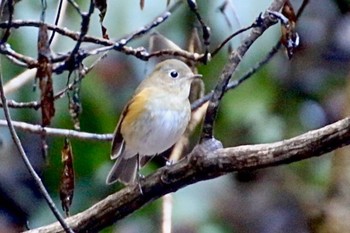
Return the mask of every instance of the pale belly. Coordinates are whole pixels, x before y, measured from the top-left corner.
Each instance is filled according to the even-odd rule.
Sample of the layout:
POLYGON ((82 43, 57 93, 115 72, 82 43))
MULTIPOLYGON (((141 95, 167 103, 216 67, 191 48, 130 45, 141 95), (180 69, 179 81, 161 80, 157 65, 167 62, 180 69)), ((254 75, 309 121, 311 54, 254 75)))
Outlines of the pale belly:
POLYGON ((163 109, 163 110, 152 112, 152 114, 146 114, 143 116, 143 120, 138 122, 149 122, 146 124, 137 124, 133 125, 134 130, 131 131, 135 132, 139 132, 137 134, 133 133, 133 135, 124 135, 123 134, 127 150, 133 151, 141 155, 153 155, 158 154, 168 149, 180 139, 186 128, 189 121, 190 115, 190 110, 184 111, 172 111, 163 109))

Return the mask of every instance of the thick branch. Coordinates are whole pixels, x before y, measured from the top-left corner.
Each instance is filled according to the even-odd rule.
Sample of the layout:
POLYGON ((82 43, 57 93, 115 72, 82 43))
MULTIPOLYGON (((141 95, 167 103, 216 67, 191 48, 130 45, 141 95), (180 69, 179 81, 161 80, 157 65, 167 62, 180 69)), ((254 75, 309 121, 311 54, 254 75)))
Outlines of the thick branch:
MULTIPOLYGON (((248 145, 230 148, 218 149, 211 151, 203 144, 198 145, 188 157, 188 159, 184 159, 173 165, 161 168, 140 182, 143 194, 141 194, 137 185, 132 187, 127 187, 120 191, 109 196, 83 212, 75 215, 66 219, 67 223, 73 228, 75 232, 94 232, 100 230, 137 210, 147 203, 156 199, 168 193, 173 192, 188 185, 201 181, 211 179, 234 171, 251 170, 290 163, 313 157, 318 156, 344 146, 350 144, 350 118, 346 118, 337 122, 317 130, 311 131, 296 137, 278 142, 268 144, 248 145)), ((58 222, 50 225, 29 231, 26 233, 42 232, 64 232, 58 222)))

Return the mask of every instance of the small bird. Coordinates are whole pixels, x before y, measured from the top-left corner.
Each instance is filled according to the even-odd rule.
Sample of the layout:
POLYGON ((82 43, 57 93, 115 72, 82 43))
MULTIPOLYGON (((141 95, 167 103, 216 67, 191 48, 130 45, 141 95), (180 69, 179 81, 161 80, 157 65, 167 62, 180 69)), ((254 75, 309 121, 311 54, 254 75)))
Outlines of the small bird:
POLYGON ((131 99, 124 108, 114 133, 111 151, 111 159, 117 159, 107 177, 106 183, 109 184, 119 181, 127 185, 137 183, 139 174, 140 162, 146 156, 153 156, 163 152, 168 149, 179 140, 186 128, 190 119, 191 113, 190 103, 188 99, 192 80, 203 76, 193 73, 189 67, 182 61, 174 59, 168 59, 158 64, 150 75, 139 85, 131 99))

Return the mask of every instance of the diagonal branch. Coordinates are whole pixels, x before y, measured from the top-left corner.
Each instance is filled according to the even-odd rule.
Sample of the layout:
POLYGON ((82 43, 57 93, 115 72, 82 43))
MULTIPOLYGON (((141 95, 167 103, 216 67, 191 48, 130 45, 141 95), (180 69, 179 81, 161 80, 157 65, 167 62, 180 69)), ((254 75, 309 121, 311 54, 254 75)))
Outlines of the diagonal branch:
MULTIPOLYGON (((214 123, 217 113, 220 101, 224 94, 227 86, 233 74, 236 70, 242 59, 250 47, 268 28, 276 23, 276 20, 265 13, 263 18, 258 18, 259 23, 259 27, 254 27, 251 31, 249 35, 244 39, 239 47, 230 54, 229 60, 225 66, 222 72, 218 82, 215 88, 208 107, 207 113, 204 120, 202 132, 200 141, 207 140, 213 138, 213 129, 214 123)), ((285 0, 275 0, 271 5, 268 10, 273 11, 279 11, 284 4, 285 0)))
MULTIPOLYGON (((266 56, 241 77, 239 79, 231 81, 226 85, 225 92, 226 92, 235 88, 236 88, 251 77, 266 64, 268 63, 273 56, 277 53, 281 46, 281 41, 278 41, 276 44, 269 52, 266 56)), ((254 27, 258 25, 255 21, 253 24, 247 27, 241 29, 234 33, 226 39, 212 52, 212 56, 214 57, 228 41, 234 37, 242 32, 254 27)), ((204 96, 199 99, 195 101, 191 104, 192 111, 194 111, 212 98, 213 92, 210 92, 204 96)), ((308 0, 304 0, 301 7, 300 7, 298 11, 297 15, 298 19, 303 12, 306 6, 309 2, 308 0)))
MULTIPOLYGON (((18 136, 12 123, 12 121, 8 106, 7 105, 7 100, 4 92, 3 85, 2 76, 0 73, 0 98, 3 105, 3 110, 8 127, 13 141, 16 146, 21 157, 26 167, 33 178, 39 190, 46 201, 49 207, 56 218, 64 229, 65 232, 70 233, 74 233, 67 224, 62 216, 56 207, 52 199, 44 185, 39 176, 34 169, 25 152, 21 142, 18 136)), ((1 71, 1 66, 0 69, 1 71)))
MULTIPOLYGON (((232 89, 236 88, 250 78, 266 64, 270 61, 270 60, 277 52, 281 46, 282 45, 279 41, 269 52, 266 56, 242 76, 238 79, 230 81, 227 85, 225 89, 225 93, 232 89)), ((191 104, 191 108, 193 112, 194 111, 210 100, 212 98, 213 92, 209 92, 209 93, 198 99, 191 104)))
MULTIPOLYGON (((202 133, 200 141, 208 140, 213 138, 213 131, 214 123, 217 113, 219 106, 220 101, 224 94, 225 94, 225 90, 233 74, 236 70, 242 59, 250 47, 265 31, 267 29, 276 23, 275 19, 267 15, 269 14, 264 14, 262 19, 259 15, 259 17, 256 21, 259 25, 259 27, 254 27, 251 31, 249 35, 244 39, 239 47, 230 54, 229 60, 226 64, 222 72, 218 82, 215 88, 212 96, 209 102, 207 113, 204 119, 202 133)), ((284 4, 285 0, 275 0, 271 5, 268 10, 273 11, 278 11, 284 4)))
MULTIPOLYGON (((88 209, 80 213, 66 219, 67 223, 73 228, 75 232, 98 231, 108 226, 130 214, 148 203, 170 192, 174 192, 191 184, 201 181, 215 178, 231 172, 247 170, 252 170, 290 163, 318 156, 344 146, 350 144, 350 118, 346 118, 337 122, 324 127, 320 129, 311 131, 296 137, 290 139, 268 144, 247 145, 229 148, 217 149, 213 151, 208 150, 204 144, 199 144, 186 159, 184 159, 173 165, 161 168, 140 182, 143 193, 141 195, 138 185, 127 187, 116 193, 112 194, 88 209)), ((64 232, 58 222, 50 225, 28 231, 26 233, 64 232)))

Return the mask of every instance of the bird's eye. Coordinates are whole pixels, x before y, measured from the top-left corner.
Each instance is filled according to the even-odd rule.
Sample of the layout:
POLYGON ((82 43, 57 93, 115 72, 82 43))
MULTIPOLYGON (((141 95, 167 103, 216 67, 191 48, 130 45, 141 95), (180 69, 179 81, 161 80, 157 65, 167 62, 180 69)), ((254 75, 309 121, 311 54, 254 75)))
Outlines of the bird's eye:
POLYGON ((172 70, 169 72, 169 76, 172 78, 177 78, 179 75, 177 71, 176 70, 172 70))

